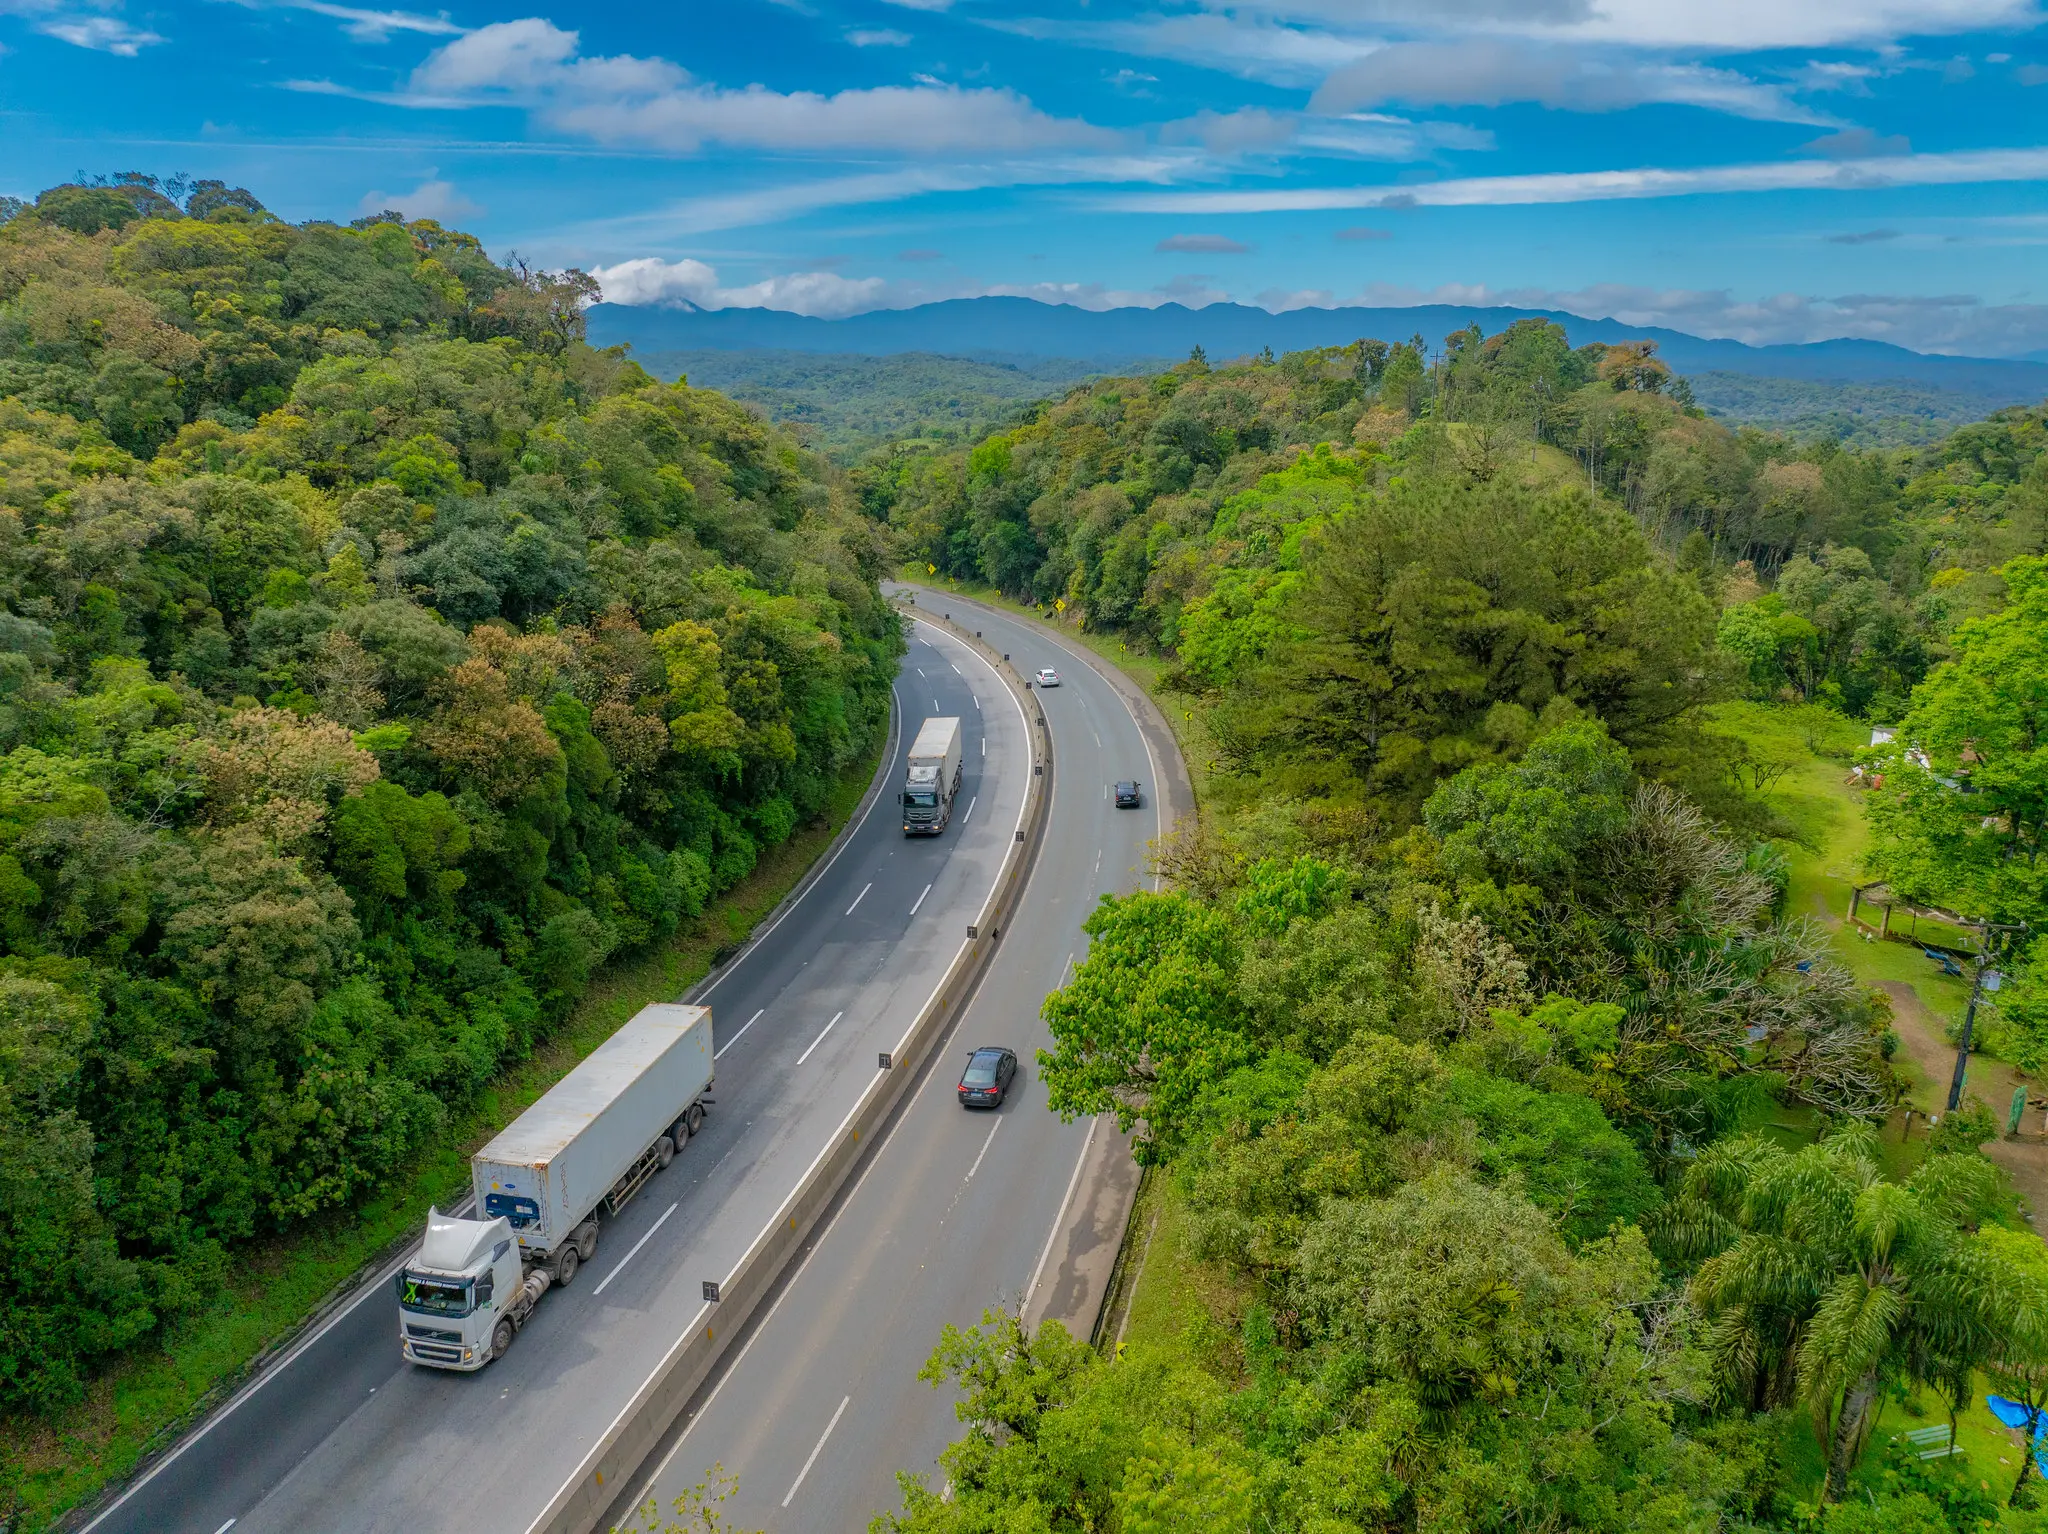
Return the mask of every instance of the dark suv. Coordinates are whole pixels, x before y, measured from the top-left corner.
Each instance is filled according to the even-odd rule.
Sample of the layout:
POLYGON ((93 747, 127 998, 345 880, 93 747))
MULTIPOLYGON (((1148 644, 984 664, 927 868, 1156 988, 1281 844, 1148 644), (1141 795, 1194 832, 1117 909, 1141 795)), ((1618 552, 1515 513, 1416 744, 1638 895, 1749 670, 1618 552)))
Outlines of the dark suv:
POLYGON ((968 1060, 958 1086, 959 1102, 966 1107, 1000 1107, 1017 1068, 1017 1056, 1006 1048, 985 1046, 975 1050, 968 1060))
POLYGON ((1123 780, 1114 783, 1114 800, 1116 808, 1136 808, 1141 806, 1140 784, 1134 780, 1123 780))

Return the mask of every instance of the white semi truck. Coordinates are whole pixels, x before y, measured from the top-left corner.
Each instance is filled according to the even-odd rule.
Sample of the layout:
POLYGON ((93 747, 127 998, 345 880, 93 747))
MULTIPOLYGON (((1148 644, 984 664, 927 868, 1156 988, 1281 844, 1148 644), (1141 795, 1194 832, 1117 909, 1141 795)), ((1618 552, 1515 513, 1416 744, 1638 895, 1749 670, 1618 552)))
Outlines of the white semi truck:
POLYGON ((909 753, 903 794, 903 831, 907 835, 939 835, 949 823, 951 806, 960 787, 963 763, 960 722, 958 717, 934 717, 925 719, 909 753))
POLYGON ((505 1352, 550 1286, 567 1286, 597 1249, 600 1213, 615 1214, 701 1127, 713 1077, 712 1014, 704 1007, 665 1003, 647 1006, 472 1158, 474 1218, 430 1212, 423 1246, 396 1277, 402 1355, 418 1364, 464 1371, 478 1370, 505 1352))

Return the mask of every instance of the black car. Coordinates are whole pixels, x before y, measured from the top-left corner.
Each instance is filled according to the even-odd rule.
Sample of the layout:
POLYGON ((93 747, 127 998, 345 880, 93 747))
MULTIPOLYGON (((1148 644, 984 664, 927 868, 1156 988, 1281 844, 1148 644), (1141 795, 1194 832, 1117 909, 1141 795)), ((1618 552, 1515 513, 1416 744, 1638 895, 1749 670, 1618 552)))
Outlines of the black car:
POLYGON ((959 1101, 966 1107, 1000 1107, 1017 1069, 1017 1056, 1007 1048, 985 1046, 975 1050, 969 1058, 958 1087, 959 1101))
POLYGON ((1136 808, 1141 806, 1140 784, 1134 780, 1122 780, 1114 784, 1114 800, 1116 808, 1136 808))

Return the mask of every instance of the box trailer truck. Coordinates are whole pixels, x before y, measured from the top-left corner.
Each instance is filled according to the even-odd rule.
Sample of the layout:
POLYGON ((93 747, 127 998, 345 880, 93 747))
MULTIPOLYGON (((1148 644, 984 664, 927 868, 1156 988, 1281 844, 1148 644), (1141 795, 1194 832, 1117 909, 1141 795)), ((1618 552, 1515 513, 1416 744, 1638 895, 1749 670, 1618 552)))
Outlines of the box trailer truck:
POLYGON ((467 1219, 430 1210, 423 1246, 396 1276, 402 1356, 419 1364, 465 1371, 480 1369, 506 1351, 550 1286, 566 1286, 596 1251, 602 1214, 615 1214, 701 1128, 713 1078, 712 1014, 704 1007, 658 1003, 642 1010, 471 1159, 475 1214, 467 1219))
POLYGON ((960 787, 963 766, 960 721, 957 717, 926 718, 910 750, 902 799, 905 835, 940 835, 949 822, 951 806, 960 787))

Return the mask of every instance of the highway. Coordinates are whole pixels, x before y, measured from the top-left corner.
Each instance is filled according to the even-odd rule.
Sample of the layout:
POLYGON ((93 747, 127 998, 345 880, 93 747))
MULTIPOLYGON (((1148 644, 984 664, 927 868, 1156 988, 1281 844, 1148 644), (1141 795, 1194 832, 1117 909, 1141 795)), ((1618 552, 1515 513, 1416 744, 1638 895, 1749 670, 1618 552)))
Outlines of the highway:
MULTIPOLYGON (((893 758, 883 790, 803 895, 692 997, 713 1007, 717 1060, 716 1103, 702 1132, 603 1231, 601 1248, 570 1289, 549 1294, 508 1355, 472 1376, 417 1368, 401 1361, 389 1276, 367 1285, 81 1530, 87 1534, 307 1534, 311 1531, 524 1531, 702 1305, 701 1281, 728 1273, 873 1077, 877 1049, 892 1047, 950 965, 1013 844, 1030 772, 1030 726, 1011 693, 967 645, 920 624, 897 679, 893 758), (938 839, 905 839, 895 815, 901 756, 919 719, 950 713, 963 718, 965 774, 950 829, 938 839)), ((1068 1130, 1053 1148, 1064 1164, 1021 1178, 1014 1159, 1051 1124, 1028 1088, 997 1121, 1015 1142, 990 1151, 983 1185, 1013 1187, 1041 1243, 1066 1176, 1068 1130)), ((1056 927, 1071 934, 1086 904, 1086 859, 1104 846, 1105 877, 1120 876, 1125 844, 1109 845, 1070 802, 1091 790, 1083 757, 1056 838, 1061 874, 1032 886, 1060 902, 1056 927)), ((976 1021, 1028 1050, 1026 1022, 1050 983, 1042 967, 1007 977, 1014 1016, 976 1021)), ((1082 688, 1053 700, 1072 713, 1082 688)), ((1006 934, 996 970, 1017 947, 1006 934)), ((1006 1258, 1000 1282, 1018 1283, 1006 1258)))
POLYGON ((618 1525, 651 1494, 663 1510, 717 1465, 738 1478, 738 1491, 722 1511, 736 1528, 845 1534, 900 1501, 893 1474, 902 1468, 937 1478, 935 1457, 960 1430, 952 1408, 957 1395, 917 1379, 946 1322, 973 1323, 986 1306, 1019 1306, 1046 1275, 1047 1254, 1090 1132, 1109 1133, 1087 1119, 1066 1125, 1048 1111, 1034 1053, 1051 1042, 1038 1012, 1044 997, 1086 953, 1080 925, 1104 892, 1128 891, 1145 882, 1145 844, 1161 830, 1155 772, 1137 724, 1110 684, 1039 628, 924 591, 918 601, 984 633, 1026 676, 1047 663, 1060 670, 1062 685, 1036 694, 1050 726, 1056 768, 1048 835, 1023 900, 972 1002, 881 1142, 739 1350, 707 1383, 650 1467, 627 1488, 604 1522, 618 1525), (984 1042, 1015 1048, 1023 1067, 1006 1104, 996 1112, 962 1110, 953 1093, 966 1052, 984 1042), (1114 809, 1108 787, 1125 776, 1143 780, 1147 802, 1138 812, 1114 809))

